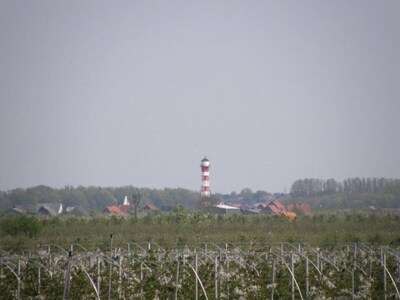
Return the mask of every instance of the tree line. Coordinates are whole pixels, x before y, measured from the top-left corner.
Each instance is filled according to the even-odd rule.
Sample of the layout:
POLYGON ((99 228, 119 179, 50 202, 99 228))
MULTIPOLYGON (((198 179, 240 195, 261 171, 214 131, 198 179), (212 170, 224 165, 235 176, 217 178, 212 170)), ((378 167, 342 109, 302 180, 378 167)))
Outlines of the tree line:
POLYGON ((132 204, 132 194, 141 194, 142 198, 141 205, 151 203, 160 208, 164 206, 183 206, 193 210, 198 205, 199 193, 185 189, 179 188, 174 189, 166 188, 162 190, 161 189, 139 188, 131 186, 117 187, 98 187, 92 186, 86 187, 80 186, 78 187, 68 186, 58 189, 51 188, 43 185, 25 189, 19 188, 4 192, 0 192, 0 213, 16 206, 22 206, 28 209, 28 211, 36 211, 37 203, 62 203, 64 207, 73 206, 78 206, 86 209, 90 212, 96 213, 100 212, 107 206, 122 204, 126 195, 132 204))
MULTIPOLYGON (((223 194, 217 193, 212 196, 213 203, 236 203, 251 207, 261 202, 268 202, 272 200, 279 200, 285 205, 295 203, 306 202, 310 204, 313 210, 321 208, 329 209, 364 208, 372 206, 379 208, 387 208, 400 207, 400 179, 376 178, 360 178, 356 177, 340 181, 333 179, 328 180, 309 178, 296 180, 292 185, 289 194, 274 194, 259 190, 254 192, 249 188, 244 188, 238 193, 223 194)), ((73 206, 79 206, 94 214, 100 213, 106 206, 122 204, 125 197, 132 203, 132 195, 141 193, 142 197, 141 205, 151 203, 160 208, 164 207, 168 209, 179 206, 192 210, 199 208, 200 202, 200 192, 180 188, 170 188, 160 189, 140 188, 132 186, 116 187, 99 187, 67 186, 57 189, 42 185, 25 189, 19 188, 8 191, 0 191, 0 213, 16 206, 22 206, 32 212, 36 212, 37 203, 62 203, 64 207, 73 206)))
POLYGON ((378 178, 361 178, 357 177, 355 178, 349 178, 339 182, 334 179, 329 179, 325 180, 321 179, 309 178, 297 180, 292 184, 290 192, 292 196, 311 196, 331 194, 340 192, 349 193, 396 193, 400 192, 400 179, 378 178))

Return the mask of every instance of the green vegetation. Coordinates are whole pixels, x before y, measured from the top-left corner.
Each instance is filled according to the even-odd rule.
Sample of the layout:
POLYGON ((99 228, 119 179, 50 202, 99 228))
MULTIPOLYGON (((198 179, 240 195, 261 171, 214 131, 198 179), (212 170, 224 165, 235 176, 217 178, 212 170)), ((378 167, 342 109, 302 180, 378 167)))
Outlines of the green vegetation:
POLYGON ((36 238, 39 234, 42 228, 42 224, 39 219, 32 216, 15 216, 11 215, 13 216, 8 216, 0 219, 0 227, 3 232, 8 235, 13 237, 18 236, 25 236, 31 238, 36 238))
POLYGON ((230 242, 237 244, 260 243, 270 243, 286 241, 319 245, 355 242, 371 243, 400 244, 400 215, 394 211, 389 212, 359 213, 326 213, 300 217, 294 222, 290 223, 284 217, 268 216, 251 216, 239 215, 227 216, 207 214, 200 210, 189 213, 185 208, 176 208, 171 213, 153 214, 139 217, 136 221, 135 217, 74 217, 66 216, 38 219, 23 216, 1 219, 0 239, 2 248, 27 248, 38 245, 53 244, 67 245, 77 243, 89 248, 98 248, 108 244, 110 232, 114 234, 116 245, 124 245, 130 241, 141 242, 153 241, 165 247, 174 247, 186 244, 199 244, 205 242, 223 243, 230 242))

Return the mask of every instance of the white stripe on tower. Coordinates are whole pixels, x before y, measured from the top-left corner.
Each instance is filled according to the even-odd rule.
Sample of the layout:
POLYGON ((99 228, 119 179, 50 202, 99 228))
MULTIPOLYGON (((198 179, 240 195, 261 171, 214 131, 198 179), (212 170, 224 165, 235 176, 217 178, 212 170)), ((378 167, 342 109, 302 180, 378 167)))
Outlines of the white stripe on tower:
POLYGON ((201 167, 202 177, 201 196, 202 197, 210 197, 210 192, 209 169, 211 165, 209 161, 205 156, 204 158, 201 162, 201 167))

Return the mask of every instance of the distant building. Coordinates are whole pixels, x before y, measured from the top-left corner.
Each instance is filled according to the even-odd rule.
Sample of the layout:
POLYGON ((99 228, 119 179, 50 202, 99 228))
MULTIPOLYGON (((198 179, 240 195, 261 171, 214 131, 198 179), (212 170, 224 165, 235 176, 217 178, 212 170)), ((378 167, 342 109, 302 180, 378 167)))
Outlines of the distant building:
POLYGON ((215 213, 223 215, 229 215, 240 214, 241 212, 240 208, 223 204, 217 204, 219 205, 215 205, 209 206, 205 208, 207 212, 215 213))
POLYGON ((9 209, 4 213, 8 214, 23 215, 27 214, 27 209, 21 206, 14 206, 13 208, 9 209))
POLYGON ((63 211, 63 207, 62 203, 39 203, 37 206, 37 207, 36 211, 39 216, 55 216, 60 215, 63 211))
POLYGON ((260 210, 256 209, 242 208, 241 211, 242 214, 245 215, 258 215, 260 212, 260 210))
POLYGON ((260 204, 258 207, 261 213, 266 214, 280 216, 282 215, 286 217, 289 221, 293 221, 296 220, 297 216, 296 212, 286 210, 285 206, 280 203, 280 202, 276 200, 272 200, 269 204, 260 204))
POLYGON ((265 214, 278 215, 278 216, 283 214, 285 211, 285 210, 284 206, 277 201, 275 200, 276 201, 272 201, 268 204, 260 204, 258 207, 261 213, 265 214))
POLYGON ((151 212, 158 211, 158 208, 153 204, 147 204, 140 210, 143 212, 151 212))
POLYGON ((78 216, 87 215, 88 215, 88 212, 84 207, 80 206, 70 206, 65 208, 65 213, 78 216))
MULTIPOLYGON (((109 206, 104 209, 103 211, 104 213, 109 215, 126 216, 131 215, 134 210, 134 206, 132 205, 112 205, 114 206, 109 206)), ((140 212, 145 213, 151 212, 158 211, 158 208, 153 204, 146 204, 140 210, 140 212)))
POLYGON ((260 213, 270 215, 280 215, 283 213, 276 208, 277 207, 266 205, 259 205, 260 213))
POLYGON ((109 206, 104 209, 103 211, 104 213, 109 215, 124 216, 129 215, 131 210, 131 206, 127 207, 129 206, 118 205, 120 206, 112 205, 114 206, 109 206))
POLYGON ((104 209, 103 208, 103 213, 110 215, 113 215, 124 216, 132 214, 132 213, 134 209, 134 205, 131 205, 128 200, 128 196, 126 195, 123 201, 123 204, 121 205, 115 205, 109 206, 104 209))

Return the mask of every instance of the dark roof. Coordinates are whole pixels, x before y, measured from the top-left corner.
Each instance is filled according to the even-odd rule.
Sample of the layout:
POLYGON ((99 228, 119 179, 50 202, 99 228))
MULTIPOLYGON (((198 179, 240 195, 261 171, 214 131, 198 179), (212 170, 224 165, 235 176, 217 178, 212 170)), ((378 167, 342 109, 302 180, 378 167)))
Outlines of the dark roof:
POLYGON ((37 213, 47 215, 49 214, 53 216, 57 215, 63 211, 63 208, 61 203, 38 203, 37 206, 37 213))
POLYGON ((205 155, 201 162, 209 162, 209 161, 206 157, 205 155))
POLYGON ((53 209, 47 206, 40 206, 40 207, 37 211, 38 214, 43 215, 47 215, 56 216, 58 212, 53 209))
POLYGON ((143 210, 148 210, 152 211, 157 210, 159 209, 153 204, 149 204, 145 205, 142 209, 143 210))

